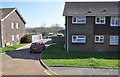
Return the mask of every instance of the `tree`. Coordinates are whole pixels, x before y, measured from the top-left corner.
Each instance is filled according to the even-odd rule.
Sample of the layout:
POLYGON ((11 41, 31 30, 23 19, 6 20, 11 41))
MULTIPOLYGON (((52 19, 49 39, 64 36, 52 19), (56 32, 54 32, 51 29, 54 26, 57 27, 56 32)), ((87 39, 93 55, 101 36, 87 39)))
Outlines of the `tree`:
POLYGON ((58 24, 52 24, 52 26, 50 26, 50 28, 53 33, 57 33, 59 30, 63 30, 63 27, 59 27, 61 26, 58 24))
POLYGON ((53 24, 49 27, 46 27, 46 24, 44 23, 39 26, 41 27, 30 28, 26 28, 26 31, 30 34, 34 33, 38 33, 39 34, 40 33, 44 35, 42 36, 46 36, 50 33, 54 33, 55 34, 60 30, 61 30, 65 29, 58 24, 53 24))

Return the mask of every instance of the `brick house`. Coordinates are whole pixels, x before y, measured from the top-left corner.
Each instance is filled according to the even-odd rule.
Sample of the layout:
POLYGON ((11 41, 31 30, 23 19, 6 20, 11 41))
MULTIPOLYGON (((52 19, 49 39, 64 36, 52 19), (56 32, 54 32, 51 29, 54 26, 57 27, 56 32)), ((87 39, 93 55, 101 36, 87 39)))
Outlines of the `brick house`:
POLYGON ((0 47, 4 47, 8 45, 11 45, 20 43, 20 38, 26 34, 25 27, 26 22, 25 21, 18 10, 15 8, 1 8, 0 11, 0 47))
POLYGON ((118 2, 66 2, 64 7, 63 16, 65 16, 65 20, 66 38, 65 47, 66 51, 100 51, 98 52, 107 51, 120 51, 120 38, 119 40, 120 34, 120 16, 119 14, 120 10, 117 9, 120 9, 120 3, 118 2))

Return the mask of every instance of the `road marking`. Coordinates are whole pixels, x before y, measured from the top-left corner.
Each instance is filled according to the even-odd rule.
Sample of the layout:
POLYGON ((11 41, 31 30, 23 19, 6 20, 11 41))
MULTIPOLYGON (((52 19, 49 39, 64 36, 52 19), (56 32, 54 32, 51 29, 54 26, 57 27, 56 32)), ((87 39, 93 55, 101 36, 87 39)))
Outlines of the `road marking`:
POLYGON ((53 75, 51 74, 46 70, 43 71, 48 75, 53 75))

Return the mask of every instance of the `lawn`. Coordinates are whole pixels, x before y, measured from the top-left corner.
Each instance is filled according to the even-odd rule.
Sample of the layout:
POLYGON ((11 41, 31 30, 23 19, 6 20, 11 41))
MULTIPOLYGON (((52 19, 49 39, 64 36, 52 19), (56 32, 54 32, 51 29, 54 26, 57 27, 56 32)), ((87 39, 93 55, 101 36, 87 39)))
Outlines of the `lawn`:
POLYGON ((27 45, 28 44, 17 44, 15 45, 2 48, 0 48, 0 53, 2 53, 12 50, 14 50, 20 47, 27 45))
POLYGON ((55 44, 53 45, 52 45, 47 49, 44 51, 43 50, 42 59, 43 61, 46 65, 51 66, 66 66, 81 67, 85 67, 100 68, 118 68, 120 66, 118 62, 119 61, 118 57, 118 53, 108 52, 88 52, 90 53, 86 52, 79 52, 73 51, 69 52, 65 52, 63 47, 64 46, 55 44))

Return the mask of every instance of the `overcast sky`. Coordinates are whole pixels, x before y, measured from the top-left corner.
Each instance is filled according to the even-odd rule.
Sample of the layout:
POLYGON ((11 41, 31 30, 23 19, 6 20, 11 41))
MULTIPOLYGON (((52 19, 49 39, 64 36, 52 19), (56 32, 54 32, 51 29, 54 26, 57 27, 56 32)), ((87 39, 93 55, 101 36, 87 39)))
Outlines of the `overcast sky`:
MULTIPOLYGON (((53 24, 60 24, 61 27, 64 27, 65 20, 63 14, 64 5, 66 1, 91 1, 91 0, 6 0, 2 0, 2 5, 0 7, 7 8, 12 8, 16 7, 20 12, 23 17, 26 20, 27 24, 26 22, 26 27, 39 27, 43 24, 46 24, 46 27, 48 27, 52 25, 53 24)), ((113 1, 111 0, 105 0, 108 1, 113 1)), ((120 1, 118 0, 113 0, 116 1, 120 1)), ((98 0, 97 1, 101 1, 102 0, 98 0)), ((95 1, 97 0, 92 0, 93 1, 95 1)))

